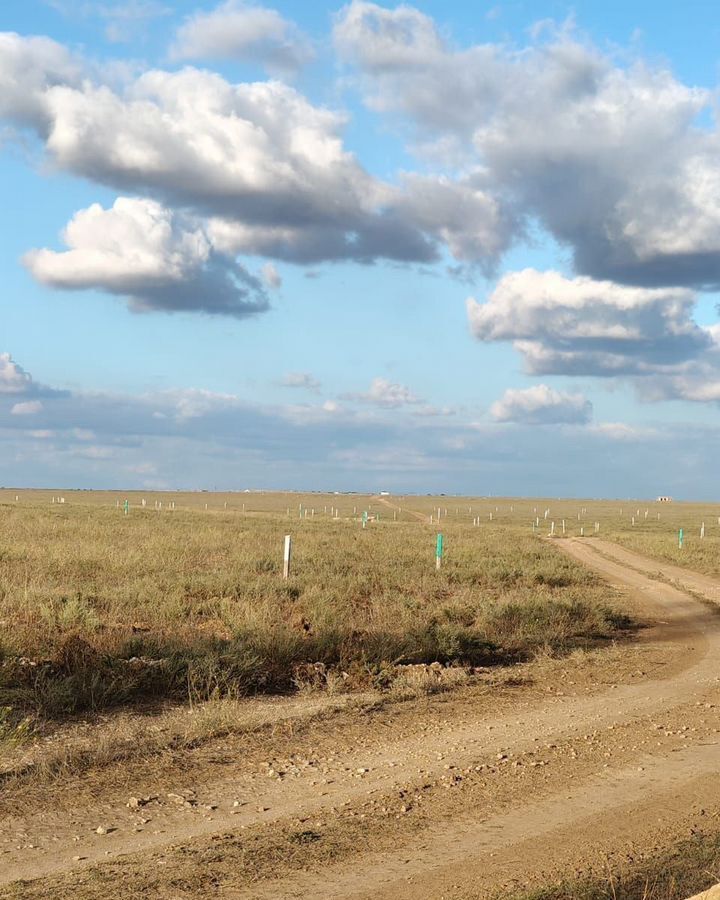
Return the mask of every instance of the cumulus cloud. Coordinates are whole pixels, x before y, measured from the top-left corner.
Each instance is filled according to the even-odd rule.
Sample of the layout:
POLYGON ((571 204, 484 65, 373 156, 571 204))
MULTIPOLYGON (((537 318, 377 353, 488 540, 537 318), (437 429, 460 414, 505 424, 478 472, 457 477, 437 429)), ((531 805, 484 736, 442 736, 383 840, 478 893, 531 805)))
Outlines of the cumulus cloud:
POLYGON ((363 0, 353 0, 337 14, 334 30, 334 42, 343 57, 349 58, 361 65, 364 70, 372 73, 401 72, 410 67, 421 68, 435 61, 447 51, 432 18, 407 5, 402 5, 391 10, 363 0))
POLYGON ((623 66, 568 30, 550 30, 546 40, 537 36, 528 48, 489 44, 458 48, 449 43, 430 17, 407 5, 389 9, 361 0, 354 0, 340 13, 335 26, 335 44, 342 57, 359 69, 366 100, 374 110, 403 115, 413 127, 416 145, 446 163, 478 165, 487 172, 497 193, 527 217, 541 222, 557 239, 572 249, 576 270, 594 277, 647 286, 668 285, 717 286, 720 282, 720 179, 716 165, 720 136, 715 126, 699 127, 698 116, 712 108, 712 93, 680 83, 667 69, 639 61, 623 66))
POLYGON ((244 62, 257 62, 274 74, 292 74, 311 61, 315 55, 311 41, 295 24, 286 19, 276 10, 233 0, 229 0, 212 10, 199 12, 187 18, 178 30, 170 52, 171 58, 176 60, 229 59, 244 62))
POLYGON ((423 402, 406 386, 398 383, 394 383, 382 377, 375 377, 371 383, 370 388, 366 393, 347 394, 345 398, 385 408, 399 408, 404 406, 420 404, 423 402))
POLYGON ((491 406, 491 414, 497 421, 528 424, 587 424, 592 416, 592 405, 582 394, 557 391, 544 384, 538 384, 526 389, 508 389, 499 400, 491 406))
POLYGON ((646 288, 630 287, 584 277, 568 278, 557 272, 526 269, 503 277, 484 304, 469 298, 467 306, 472 333, 480 341, 511 341, 524 358, 527 370, 533 374, 616 375, 645 375, 672 370, 697 358, 710 349, 713 342, 707 330, 701 328, 691 319, 695 301, 693 293, 681 288, 646 288))
POLYGON ((53 40, 43 37, 23 37, 15 33, 0 32, 0 116, 7 117, 29 127, 44 128, 47 118, 45 99, 47 92, 56 86, 80 87, 83 67, 75 60, 67 49, 53 40))
POLYGON ((241 317, 267 310, 268 301, 261 283, 230 257, 215 251, 205 231, 201 226, 149 199, 118 198, 111 209, 103 209, 98 203, 78 212, 63 231, 63 239, 69 249, 59 252, 47 249, 32 250, 23 258, 26 266, 37 280, 54 288, 69 289, 100 289, 126 298, 131 308, 137 311, 197 311, 241 317))
POLYGON ((522 232, 523 226, 509 205, 493 194, 486 173, 478 172, 455 179, 444 176, 432 176, 406 173, 402 179, 403 190, 395 200, 395 208, 406 219, 445 245, 456 260, 483 264, 487 272, 491 273, 496 262, 522 232))
POLYGON ((0 394, 15 394, 26 393, 32 390, 33 384, 31 375, 24 370, 18 363, 13 360, 11 354, 3 351, 0 355, 0 394))
POLYGON ((42 140, 49 160, 55 167, 128 192, 149 195, 171 207, 184 207, 211 219, 207 227, 216 249, 235 254, 255 254, 302 263, 347 259, 368 263, 381 258, 404 262, 432 262, 439 259, 444 244, 459 258, 492 267, 511 239, 517 221, 477 174, 460 178, 408 176, 399 186, 372 177, 342 143, 346 115, 311 103, 291 86, 275 81, 232 84, 217 74, 188 67, 178 72, 152 70, 126 80, 120 89, 92 78, 88 71, 79 72, 63 48, 51 42, 37 46, 17 36, 4 37, 12 52, 0 62, 0 84, 8 84, 7 96, 0 98, 0 114, 34 129, 42 140))

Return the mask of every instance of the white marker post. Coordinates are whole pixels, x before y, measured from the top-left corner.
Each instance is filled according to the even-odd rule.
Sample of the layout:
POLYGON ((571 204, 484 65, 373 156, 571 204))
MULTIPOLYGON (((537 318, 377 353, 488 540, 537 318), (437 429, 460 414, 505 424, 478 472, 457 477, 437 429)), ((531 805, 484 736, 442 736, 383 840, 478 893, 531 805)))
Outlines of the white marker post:
POLYGON ((704 539, 705 535, 705 524, 706 523, 702 522, 700 533, 701 540, 702 539, 704 539))
POLYGON ((555 523, 553 520, 551 523, 550 535, 553 536, 555 532, 555 523))
POLYGON ((283 571, 283 578, 288 579, 290 572, 291 552, 292 542, 291 535, 286 535, 284 539, 283 571))

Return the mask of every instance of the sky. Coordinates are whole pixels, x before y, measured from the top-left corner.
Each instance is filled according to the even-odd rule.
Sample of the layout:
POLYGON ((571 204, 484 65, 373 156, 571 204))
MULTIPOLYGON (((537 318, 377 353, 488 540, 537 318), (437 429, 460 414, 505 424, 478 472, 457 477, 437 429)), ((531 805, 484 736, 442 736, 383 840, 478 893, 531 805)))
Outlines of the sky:
POLYGON ((11 486, 141 489, 281 489, 550 496, 720 498, 716 469, 720 450, 720 133, 716 119, 720 18, 710 1, 663 4, 643 0, 369 3, 124 0, 3 0, 0 23, 0 483, 11 486))

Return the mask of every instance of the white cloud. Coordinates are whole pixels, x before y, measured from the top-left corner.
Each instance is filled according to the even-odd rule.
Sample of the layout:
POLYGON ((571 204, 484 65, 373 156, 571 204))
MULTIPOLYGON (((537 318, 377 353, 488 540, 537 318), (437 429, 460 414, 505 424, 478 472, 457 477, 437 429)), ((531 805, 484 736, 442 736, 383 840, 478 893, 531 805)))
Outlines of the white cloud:
POLYGON ((654 289, 630 287, 583 277, 567 278, 557 272, 526 269, 502 278, 485 303, 469 299, 467 305, 471 330, 477 339, 483 341, 512 341, 524 358, 528 372, 539 374, 614 375, 639 375, 668 371, 700 356, 713 343, 710 335, 693 321, 694 295, 689 290, 676 288, 654 289))
POLYGON ((179 422, 202 418, 214 413, 234 409, 242 404, 238 397, 231 394, 221 393, 200 389, 165 390, 157 396, 172 408, 175 419, 179 422))
POLYGON ((44 130, 47 120, 46 95, 55 85, 80 86, 82 69, 65 47, 45 37, 23 37, 14 33, 0 32, 0 116, 9 117, 22 124, 44 130))
POLYGON ((17 363, 12 358, 10 353, 3 351, 0 355, 0 394, 13 394, 24 393, 30 390, 33 384, 31 376, 17 363))
POLYGON ((188 67, 178 72, 152 70, 126 80, 117 88, 77 69, 60 45, 38 48, 13 35, 11 61, 0 63, 0 85, 4 68, 12 88, 0 101, 0 114, 33 127, 44 142, 47 156, 54 167, 125 191, 152 196, 172 208, 181 207, 211 218, 206 231, 218 252, 256 254, 303 263, 347 258, 365 262, 383 258, 406 262, 430 262, 441 258, 439 245, 446 241, 454 254, 491 266, 510 240, 514 220, 476 175, 461 179, 408 177, 400 187, 372 177, 342 143, 345 114, 315 105, 291 87, 276 81, 232 84, 217 74, 188 67))
POLYGON ((241 317, 267 309, 268 302, 260 283, 232 259, 215 252, 203 228, 151 199, 118 198, 111 209, 103 209, 98 203, 76 213, 63 232, 63 238, 69 249, 61 252, 45 249, 29 251, 24 258, 25 264, 36 279, 52 287, 66 289, 101 289, 127 298, 129 305, 136 310, 190 311, 197 310, 212 314, 225 314, 241 317))
POLYGON ((11 414, 17 416, 27 416, 39 414, 43 409, 43 405, 41 401, 35 400, 15 403, 11 409, 11 414))
POLYGON ((573 25, 544 27, 526 48, 497 43, 455 48, 430 17, 407 5, 391 9, 354 0, 343 9, 336 22, 335 42, 341 57, 358 68, 367 104, 410 124, 415 147, 448 165, 478 166, 486 172, 497 201, 507 202, 518 216, 540 221, 558 240, 572 249, 576 270, 594 277, 646 285, 720 285, 720 180, 716 164, 720 143, 717 126, 698 127, 699 115, 712 111, 713 92, 684 85, 666 68, 637 61, 622 65, 573 32, 573 25))
POLYGON ((423 402, 406 386, 398 383, 394 383, 381 377, 375 377, 371 383, 369 391, 365 393, 357 393, 345 395, 347 399, 361 402, 385 408, 398 408, 409 405, 419 404, 423 402))
POLYGON ((44 388, 42 409, 31 419, 11 414, 11 402, 0 403, 0 437, 6 483, 32 482, 43 487, 67 481, 82 487, 206 487, 245 488, 252 487, 368 491, 381 489, 486 494, 490 478, 497 494, 643 495, 666 491, 676 496, 702 496, 718 456, 717 428, 684 424, 656 429, 621 423, 580 424, 564 426, 562 442, 553 429, 518 423, 512 428, 487 420, 475 427, 461 415, 441 423, 414 417, 415 406, 375 410, 346 408, 335 400, 287 407, 267 406, 236 396, 197 390, 173 390, 135 396, 102 392, 65 392, 44 388), (667 459, 686 452, 692 447, 692 464, 668 472, 667 459), (613 448, 613 466, 606 465, 609 446, 613 448))
POLYGON ((212 10, 199 12, 187 18, 178 30, 170 52, 171 58, 178 60, 213 59, 230 59, 246 62, 257 62, 275 74, 292 74, 311 61, 315 55, 311 40, 301 32, 298 27, 273 9, 232 0, 228 0, 212 10))
POLYGON ((526 389, 508 389, 499 400, 491 406, 491 414, 497 421, 527 424, 585 424, 590 421, 592 414, 592 405, 582 394, 557 391, 544 384, 538 384, 526 389))
POLYGON ((374 72, 389 71, 403 71, 410 67, 424 67, 443 55, 445 47, 432 19, 411 6, 401 5, 392 10, 361 0, 353 0, 337 14, 334 32, 335 45, 342 55, 359 63, 367 70, 374 72))
POLYGON ((508 248, 513 239, 521 233, 522 227, 508 207, 492 194, 486 175, 480 171, 454 180, 446 176, 430 176, 415 174, 405 174, 402 179, 403 190, 396 200, 396 209, 409 221, 444 244, 456 260, 473 262, 484 261, 486 269, 491 271, 495 263, 508 248))

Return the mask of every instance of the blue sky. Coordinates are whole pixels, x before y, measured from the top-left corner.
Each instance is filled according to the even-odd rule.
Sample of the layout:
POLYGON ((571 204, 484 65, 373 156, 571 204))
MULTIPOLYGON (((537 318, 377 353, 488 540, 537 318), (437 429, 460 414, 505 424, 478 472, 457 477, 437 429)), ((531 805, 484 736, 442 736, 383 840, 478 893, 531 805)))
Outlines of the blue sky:
POLYGON ((720 136, 714 119, 720 22, 711 3, 585 2, 338 4, 84 0, 6 0, 0 18, 0 168, 3 292, 0 351, 0 481, 6 484, 94 487, 351 489, 511 494, 714 497, 720 391, 720 331, 716 327, 720 260, 720 136))

